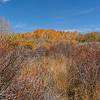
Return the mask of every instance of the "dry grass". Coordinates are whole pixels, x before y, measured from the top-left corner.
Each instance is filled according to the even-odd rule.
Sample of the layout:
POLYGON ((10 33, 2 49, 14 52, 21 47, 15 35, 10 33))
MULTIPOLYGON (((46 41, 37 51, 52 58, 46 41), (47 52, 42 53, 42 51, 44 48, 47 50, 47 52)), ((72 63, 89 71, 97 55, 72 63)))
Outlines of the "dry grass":
POLYGON ((42 45, 41 45, 35 49, 33 49, 24 45, 21 45, 11 41, 7 42, 1 41, 3 42, 0 42, 0 72, 0 95, 2 98, 1 100, 4 98, 4 100, 99 100, 100 98, 100 47, 100 43, 84 43, 74 44, 74 45, 62 42, 56 45, 53 45, 48 48, 42 45))

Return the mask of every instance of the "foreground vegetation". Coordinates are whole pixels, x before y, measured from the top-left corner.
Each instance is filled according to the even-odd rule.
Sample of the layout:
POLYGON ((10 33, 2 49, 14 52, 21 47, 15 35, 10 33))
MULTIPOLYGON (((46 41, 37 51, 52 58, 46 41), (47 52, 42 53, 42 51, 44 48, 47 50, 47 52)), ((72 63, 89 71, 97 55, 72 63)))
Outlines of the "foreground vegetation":
POLYGON ((7 35, 1 35, 0 40, 0 100, 54 100, 100 100, 100 33, 94 32, 89 33, 84 35, 79 33, 80 32, 66 32, 51 30, 38 30, 31 33, 7 35))

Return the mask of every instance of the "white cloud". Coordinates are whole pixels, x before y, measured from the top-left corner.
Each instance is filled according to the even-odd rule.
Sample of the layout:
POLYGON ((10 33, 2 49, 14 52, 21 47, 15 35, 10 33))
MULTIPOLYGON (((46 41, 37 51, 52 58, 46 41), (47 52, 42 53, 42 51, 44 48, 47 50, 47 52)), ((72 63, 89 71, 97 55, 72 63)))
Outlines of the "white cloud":
POLYGON ((80 29, 69 28, 71 29, 66 29, 63 31, 68 32, 74 32, 76 31, 80 32, 80 29))
POLYGON ((86 26, 84 27, 85 26, 78 28, 72 28, 66 29, 63 31, 68 32, 68 31, 71 32, 75 32, 76 31, 84 33, 85 32, 93 32, 94 31, 99 32, 100 31, 100 27, 98 26, 99 27, 93 26, 86 26))
POLYGON ((6 3, 12 0, 0 0, 1 3, 6 3))

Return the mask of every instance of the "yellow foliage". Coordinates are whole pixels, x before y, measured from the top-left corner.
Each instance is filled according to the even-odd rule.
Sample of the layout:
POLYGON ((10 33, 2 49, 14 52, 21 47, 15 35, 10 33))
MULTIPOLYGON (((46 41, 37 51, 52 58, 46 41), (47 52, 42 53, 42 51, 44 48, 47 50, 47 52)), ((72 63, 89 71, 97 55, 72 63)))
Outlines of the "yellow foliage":
POLYGON ((25 40, 20 40, 15 42, 18 44, 28 46, 32 47, 32 49, 34 49, 38 46, 36 44, 31 41, 25 40))

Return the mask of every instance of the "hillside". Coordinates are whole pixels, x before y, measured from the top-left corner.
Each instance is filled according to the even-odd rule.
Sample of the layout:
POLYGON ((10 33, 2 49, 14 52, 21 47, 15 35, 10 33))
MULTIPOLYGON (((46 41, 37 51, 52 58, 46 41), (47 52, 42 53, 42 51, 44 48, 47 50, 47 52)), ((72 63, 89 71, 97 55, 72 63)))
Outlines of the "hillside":
POLYGON ((78 32, 69 32, 50 30, 46 30, 42 29, 29 33, 17 34, 2 36, 1 34, 0 41, 0 100, 99 100, 100 98, 100 33, 96 32, 86 33, 88 34, 82 34, 78 32))

